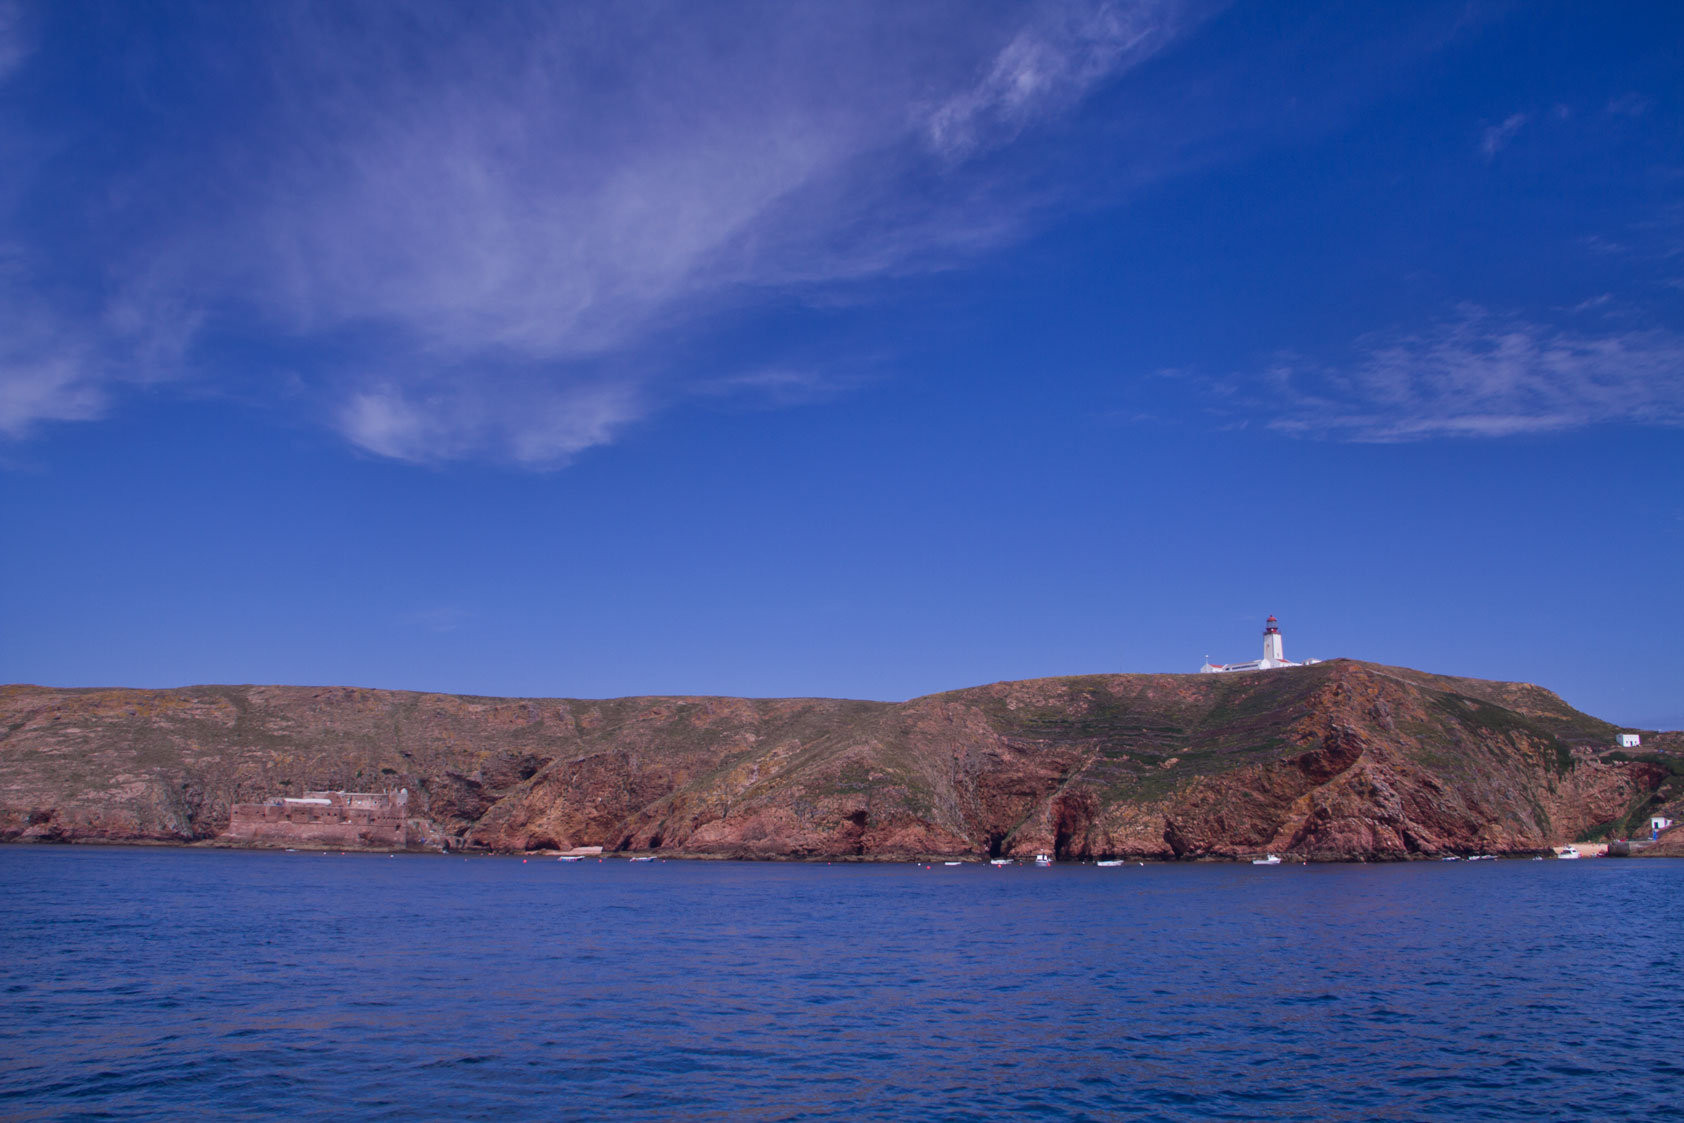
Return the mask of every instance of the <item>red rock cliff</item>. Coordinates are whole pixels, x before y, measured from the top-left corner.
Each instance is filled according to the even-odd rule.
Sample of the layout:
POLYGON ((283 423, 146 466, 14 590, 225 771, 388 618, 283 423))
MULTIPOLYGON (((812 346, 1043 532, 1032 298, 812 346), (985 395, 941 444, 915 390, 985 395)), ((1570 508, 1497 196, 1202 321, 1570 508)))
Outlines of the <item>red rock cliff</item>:
POLYGON ((1535 686, 1450 678, 1341 660, 1308 667, 1234 675, 1102 675, 995 684, 895 704, 817 699, 647 698, 600 701, 483 698, 342 688, 202 687, 160 691, 0 688, 0 839, 178 841, 214 838, 227 829, 231 805, 319 788, 409 788, 413 807, 458 844, 513 851, 577 846, 766 857, 866 857, 1054 853, 1062 857, 1234 858, 1269 850, 1316 859, 1393 858, 1473 850, 1536 851, 1618 818, 1660 785, 1666 770, 1639 762, 1602 762, 1614 730, 1535 686))

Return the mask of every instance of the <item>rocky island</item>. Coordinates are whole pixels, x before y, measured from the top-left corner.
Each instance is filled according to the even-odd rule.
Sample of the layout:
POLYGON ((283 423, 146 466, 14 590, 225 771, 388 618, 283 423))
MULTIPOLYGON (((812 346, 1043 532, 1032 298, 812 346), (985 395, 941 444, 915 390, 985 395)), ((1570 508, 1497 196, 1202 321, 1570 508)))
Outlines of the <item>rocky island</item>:
POLYGON ((837 859, 1054 855, 1059 859, 1244 859, 1269 851, 1307 860, 1389 860, 1457 854, 1538 852, 1578 839, 1639 833, 1651 813, 1684 809, 1682 735, 1646 735, 1644 753, 1616 750, 1617 727, 1579 712, 1541 686, 1448 677, 1347 660, 1224 675, 1094 675, 999 683, 898 702, 662 696, 611 700, 509 699, 335 687, 205 686, 158 690, 0 686, 0 841, 280 844, 280 836, 229 832, 235 806, 338 792, 402 792, 426 846, 516 853, 583 847, 678 856, 837 859))

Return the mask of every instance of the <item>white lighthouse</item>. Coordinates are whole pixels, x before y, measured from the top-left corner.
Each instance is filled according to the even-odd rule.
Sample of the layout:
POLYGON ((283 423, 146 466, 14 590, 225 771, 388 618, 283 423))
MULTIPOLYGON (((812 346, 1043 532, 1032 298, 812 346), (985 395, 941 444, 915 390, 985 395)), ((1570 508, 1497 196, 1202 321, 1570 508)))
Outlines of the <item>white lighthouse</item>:
POLYGON ((1262 659, 1232 664, 1213 664, 1208 661, 1200 668, 1200 673, 1222 673, 1274 669, 1307 665, 1320 662, 1314 659, 1299 663, 1284 658, 1284 642, 1277 618, 1272 615, 1267 618, 1263 634, 1263 648, 1262 659))
POLYGON ((1285 664, 1283 638, 1279 628, 1277 618, 1272 615, 1267 618, 1264 634, 1262 663, 1266 666, 1285 664))

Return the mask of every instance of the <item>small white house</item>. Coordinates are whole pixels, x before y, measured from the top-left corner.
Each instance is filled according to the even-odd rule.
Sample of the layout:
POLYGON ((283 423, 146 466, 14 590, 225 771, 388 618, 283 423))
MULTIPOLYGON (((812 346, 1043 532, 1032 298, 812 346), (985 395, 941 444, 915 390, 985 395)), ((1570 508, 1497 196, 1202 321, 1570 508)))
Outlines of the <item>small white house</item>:
POLYGON ((1650 821, 1652 839, 1657 837, 1662 832, 1668 829, 1674 825, 1674 821, 1663 816, 1653 816, 1650 821))
POLYGON ((1617 739, 1620 748, 1635 748, 1640 746, 1641 742, 1641 738, 1639 734, 1633 733, 1620 733, 1617 739))

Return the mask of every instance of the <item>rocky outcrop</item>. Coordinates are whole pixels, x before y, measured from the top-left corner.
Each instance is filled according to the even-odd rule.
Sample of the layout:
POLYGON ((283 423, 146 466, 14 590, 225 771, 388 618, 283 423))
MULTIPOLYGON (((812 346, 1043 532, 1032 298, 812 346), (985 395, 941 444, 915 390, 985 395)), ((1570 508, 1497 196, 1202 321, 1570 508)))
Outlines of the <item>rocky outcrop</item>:
POLYGON ((1639 851, 1644 857, 1684 857, 1684 826, 1676 826, 1661 834, 1650 846, 1639 851))
POLYGON ((1610 755, 1614 730, 1536 686, 1451 678, 1342 660, 1300 668, 1232 675, 1100 675, 994 684, 895 704, 821 699, 642 698, 599 701, 483 698, 342 688, 202 687, 157 691, 0 687, 0 839, 194 842, 223 836, 233 805, 320 789, 409 789, 413 808, 455 845, 513 852, 600 844, 609 850, 768 857, 843 858, 1054 853, 1061 858, 1236 859, 1271 851, 1311 859, 1389 859, 1473 851, 1540 851, 1617 820, 1653 796, 1669 769, 1610 755))

